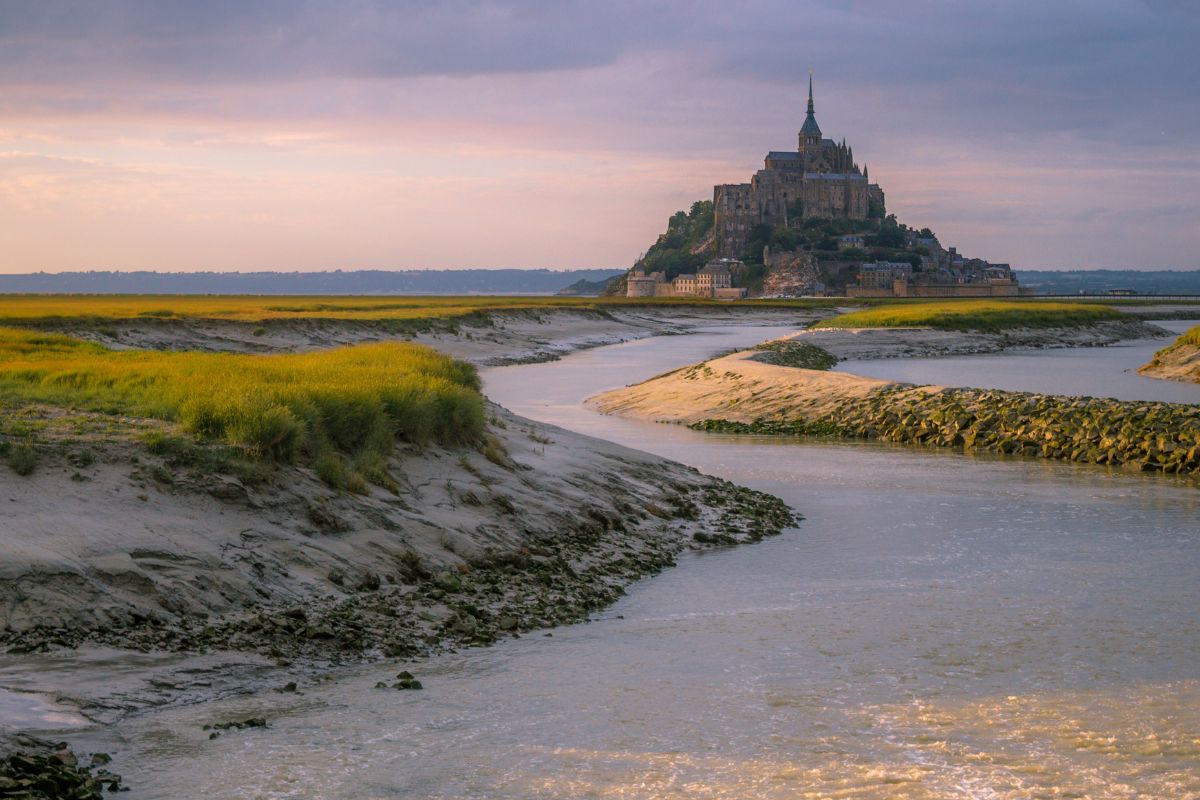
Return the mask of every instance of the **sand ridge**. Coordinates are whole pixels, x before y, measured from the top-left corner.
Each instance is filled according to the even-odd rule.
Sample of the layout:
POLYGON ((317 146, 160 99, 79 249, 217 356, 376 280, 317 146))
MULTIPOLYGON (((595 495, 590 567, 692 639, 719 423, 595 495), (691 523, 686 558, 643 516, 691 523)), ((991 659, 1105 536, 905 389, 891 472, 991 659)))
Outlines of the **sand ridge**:
POLYGON ((748 422, 777 416, 784 412, 816 417, 828 412, 844 399, 865 397, 879 389, 900 386, 893 382, 833 371, 812 370, 768 364, 755 360, 758 350, 741 351, 667 373, 636 385, 606 392, 588 399, 587 403, 603 413, 637 417, 656 421, 689 424, 718 416, 733 421, 748 422))

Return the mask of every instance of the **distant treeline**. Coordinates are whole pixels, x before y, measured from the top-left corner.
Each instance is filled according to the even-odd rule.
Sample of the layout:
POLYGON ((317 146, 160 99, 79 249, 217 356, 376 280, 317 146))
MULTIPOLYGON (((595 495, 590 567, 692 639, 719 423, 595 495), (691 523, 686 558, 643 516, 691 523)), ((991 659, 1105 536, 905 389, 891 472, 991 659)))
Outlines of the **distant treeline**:
POLYGON ((101 271, 0 275, 0 293, 206 294, 305 295, 440 294, 552 294, 577 281, 603 281, 625 271, 612 269, 568 270, 531 269, 465 269, 461 270, 365 270, 357 271, 224 273, 210 272, 101 271))
POLYGON ((1200 270, 1104 270, 1016 270, 1016 276, 1022 285, 1032 288, 1039 294, 1055 294, 1104 293, 1116 289, 1133 290, 1140 294, 1200 294, 1200 270))

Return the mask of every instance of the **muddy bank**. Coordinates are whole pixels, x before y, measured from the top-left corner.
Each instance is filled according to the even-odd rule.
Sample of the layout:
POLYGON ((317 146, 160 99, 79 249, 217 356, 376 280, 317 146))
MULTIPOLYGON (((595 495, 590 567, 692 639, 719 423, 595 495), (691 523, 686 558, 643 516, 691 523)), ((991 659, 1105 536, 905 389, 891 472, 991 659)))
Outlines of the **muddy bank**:
MULTIPOLYGON (((795 514, 776 498, 704 476, 683 465, 530 421, 489 404, 487 442, 475 449, 398 447, 387 466, 390 479, 359 494, 332 489, 308 468, 227 457, 227 449, 196 444, 161 422, 47 408, 23 409, 19 426, 0 429, 0 660, 0 710, 6 695, 64 702, 103 724, 164 704, 197 703, 234 694, 301 687, 332 667, 352 661, 413 657, 578 621, 619 597, 629 583, 669 566, 681 551, 757 541, 797 522, 795 514)), ((374 322, 288 320, 254 327, 230 322, 142 319, 120 323, 58 325, 56 329, 111 346, 250 352, 294 351, 404 337, 482 364, 550 360, 572 350, 652 335, 678 334, 711 324, 807 324, 812 313, 713 309, 608 314, 578 309, 515 313, 403 332, 374 322)), ((57 729, 32 720, 0 722, 34 730, 57 729)))
POLYGON ((1069 397, 995 390, 959 389, 891 383, 853 375, 765 364, 755 359, 756 351, 746 351, 676 371, 627 388, 604 393, 588 401, 600 411, 664 422, 684 423, 704 431, 776 435, 825 435, 886 440, 1129 467, 1139 470, 1191 474, 1200 473, 1200 408, 1195 405, 1069 397))
POLYGON ((1000 333, 973 331, 938 330, 929 328, 825 328, 817 326, 797 334, 796 339, 821 348, 840 360, 943 356, 993 353, 1013 350, 1105 346, 1128 340, 1165 337, 1170 333, 1141 319, 1105 321, 1082 327, 1038 329, 1016 328, 1000 333))
MULTIPOLYGON (((388 468, 391 478, 359 495, 330 488, 308 468, 218 457, 214 449, 168 435, 147 446, 147 433, 172 433, 164 422, 26 409, 22 426, 39 430, 33 442, 3 441, 8 467, 0 466, 0 522, 7 558, 0 565, 0 646, 27 652, 91 644, 140 650, 200 651, 216 647, 286 657, 407 656, 454 644, 484 644, 502 635, 574 620, 618 596, 621 586, 668 565, 681 547, 752 541, 791 523, 790 512, 769 498, 757 497, 670 462, 522 419, 492 405, 487 444, 477 449, 398 448, 388 468)), ((566 309, 503 312, 403 334, 478 363, 550 359, 570 350, 649 335, 681 333, 703 324, 792 320, 802 325, 813 317, 792 311, 718 308, 617 311, 566 309)), ((285 320, 262 324, 266 331, 227 321, 143 318, 118 322, 54 323, 62 332, 124 347, 274 352, 310 349, 396 337, 393 321, 285 320)))
POLYGON ((6 556, 0 567, 0 643, 14 653, 95 643, 139 650, 243 649, 276 657, 410 656, 457 644, 486 644, 499 636, 574 620, 620 595, 622 585, 667 566, 682 547, 756 540, 791 523, 791 514, 776 501, 707 477, 680 465, 522 419, 492 406, 490 444, 482 450, 401 448, 388 466, 396 484, 391 491, 374 485, 361 495, 332 490, 307 468, 283 465, 257 474, 219 473, 194 452, 152 452, 135 436, 48 435, 37 449, 38 463, 28 476, 0 470, 0 521, 6 556))
POLYGON ((682 334, 706 325, 770 325, 795 324, 798 328, 837 313, 834 309, 775 309, 725 305, 700 307, 671 306, 592 309, 571 307, 480 312, 453 319, 272 319, 254 323, 219 319, 145 318, 106 320, 48 320, 33 325, 120 349, 197 349, 218 352, 295 352, 377 341, 401 339, 427 345, 481 366, 550 361, 573 351, 657 335, 682 334))

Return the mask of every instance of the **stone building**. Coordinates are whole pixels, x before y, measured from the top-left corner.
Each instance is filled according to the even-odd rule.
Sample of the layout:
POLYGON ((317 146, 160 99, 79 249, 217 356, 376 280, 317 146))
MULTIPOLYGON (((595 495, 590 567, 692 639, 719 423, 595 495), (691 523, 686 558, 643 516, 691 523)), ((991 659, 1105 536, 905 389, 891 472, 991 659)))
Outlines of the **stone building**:
POLYGON ((635 271, 627 277, 627 297, 651 297, 656 296, 656 286, 666 280, 663 272, 653 272, 648 275, 641 271, 635 271))
POLYGON ((884 194, 878 185, 869 183, 867 167, 860 169, 854 160, 852 148, 824 137, 815 119, 811 76, 810 79, 807 114, 798 136, 797 151, 771 151, 765 156, 763 168, 752 177, 750 183, 718 185, 714 187, 715 230, 719 256, 739 257, 747 246, 751 229, 758 223, 783 227, 805 218, 838 218, 861 219, 884 215, 884 194))
POLYGON ((973 263, 960 261, 962 268, 915 272, 911 264, 904 262, 878 262, 861 264, 856 285, 847 287, 846 296, 852 297, 1010 297, 1031 295, 1033 290, 1020 287, 1008 264, 991 264, 972 258, 973 263))
POLYGON ((627 279, 627 297, 700 297, 714 299, 738 299, 746 296, 745 289, 733 286, 733 272, 744 268, 743 263, 729 259, 715 259, 709 262, 696 273, 686 273, 678 275, 669 283, 662 272, 645 273, 636 269, 627 279))

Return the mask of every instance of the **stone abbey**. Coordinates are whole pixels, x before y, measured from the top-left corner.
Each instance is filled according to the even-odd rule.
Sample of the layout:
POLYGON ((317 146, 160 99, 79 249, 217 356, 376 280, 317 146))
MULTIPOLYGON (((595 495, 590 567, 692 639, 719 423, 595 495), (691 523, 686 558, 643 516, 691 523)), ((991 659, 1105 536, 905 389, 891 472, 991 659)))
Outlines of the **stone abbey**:
POLYGON ((695 202, 690 211, 673 214, 667 230, 626 276, 624 292, 632 297, 695 296, 716 299, 736 299, 743 296, 793 296, 831 294, 859 297, 999 297, 1025 295, 1009 265, 964 256, 954 247, 945 248, 929 228, 913 229, 887 214, 884 192, 856 162, 851 146, 825 138, 815 118, 812 79, 810 75, 806 118, 799 132, 796 151, 770 151, 749 183, 715 185, 712 204, 695 202))
POLYGON ((824 137, 815 118, 811 75, 806 118, 798 135, 797 151, 771 151, 765 156, 763 168, 753 176, 750 183, 718 185, 714 187, 714 226, 720 256, 737 258, 746 248, 752 228, 759 223, 782 228, 802 218, 842 218, 853 219, 882 218, 885 214, 884 193, 878 185, 870 183, 866 166, 860 169, 854 160, 852 147, 824 137))

